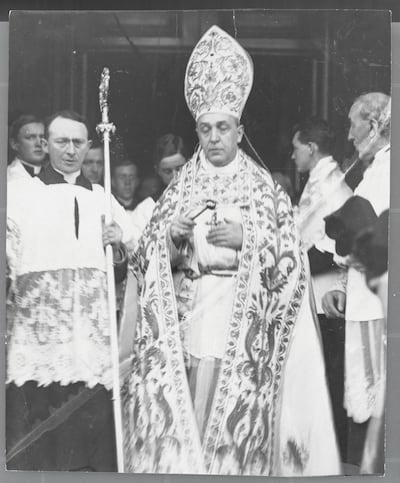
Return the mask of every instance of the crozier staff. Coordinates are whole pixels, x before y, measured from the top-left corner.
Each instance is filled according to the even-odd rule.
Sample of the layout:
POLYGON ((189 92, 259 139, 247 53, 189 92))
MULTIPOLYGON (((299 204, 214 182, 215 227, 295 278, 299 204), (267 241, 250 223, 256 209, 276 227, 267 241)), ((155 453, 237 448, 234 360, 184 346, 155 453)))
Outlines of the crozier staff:
MULTIPOLYGON (((110 338, 113 376, 113 401, 114 417, 115 435, 117 458, 117 467, 119 472, 123 471, 122 428, 121 413, 119 359, 116 308, 116 298, 114 268, 114 257, 111 244, 106 244, 106 262, 107 284, 110 338)), ((108 225, 112 223, 112 208, 113 200, 111 192, 111 179, 110 156, 109 144, 110 142, 110 134, 115 131, 114 125, 109 122, 108 109, 109 69, 104 67, 102 74, 99 90, 99 94, 100 108, 102 116, 102 121, 97 127, 97 131, 102 134, 104 149, 104 199, 105 221, 108 225)))

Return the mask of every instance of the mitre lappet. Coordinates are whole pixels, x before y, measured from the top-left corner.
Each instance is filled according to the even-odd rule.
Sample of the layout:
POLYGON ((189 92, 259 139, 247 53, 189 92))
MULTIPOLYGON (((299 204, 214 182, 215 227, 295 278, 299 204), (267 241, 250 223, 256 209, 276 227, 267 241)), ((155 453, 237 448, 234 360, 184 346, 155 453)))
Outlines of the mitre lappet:
POLYGON ((253 79, 253 63, 249 55, 238 42, 218 26, 214 25, 206 32, 194 48, 188 63, 185 76, 185 98, 189 109, 196 121, 205 113, 225 113, 240 119, 246 102, 252 87, 253 79))

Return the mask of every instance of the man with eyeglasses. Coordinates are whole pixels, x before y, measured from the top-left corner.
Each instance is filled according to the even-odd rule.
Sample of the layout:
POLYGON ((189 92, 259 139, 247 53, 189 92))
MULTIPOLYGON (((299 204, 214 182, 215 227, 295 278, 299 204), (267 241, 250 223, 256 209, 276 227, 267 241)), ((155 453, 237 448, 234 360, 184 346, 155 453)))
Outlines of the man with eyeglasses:
POLYGON ((63 111, 51 116, 46 123, 43 148, 49 157, 49 165, 29 183, 23 180, 14 183, 8 194, 7 233, 7 259, 10 277, 7 313, 7 469, 93 471, 115 471, 114 429, 111 394, 112 373, 109 318, 104 245, 112 243, 116 283, 125 277, 127 252, 124 243, 131 239, 129 222, 123 209, 116 200, 112 200, 113 223, 104 226, 104 190, 100 185, 92 184, 81 172, 82 163, 89 148, 88 129, 83 118, 73 112, 63 111))

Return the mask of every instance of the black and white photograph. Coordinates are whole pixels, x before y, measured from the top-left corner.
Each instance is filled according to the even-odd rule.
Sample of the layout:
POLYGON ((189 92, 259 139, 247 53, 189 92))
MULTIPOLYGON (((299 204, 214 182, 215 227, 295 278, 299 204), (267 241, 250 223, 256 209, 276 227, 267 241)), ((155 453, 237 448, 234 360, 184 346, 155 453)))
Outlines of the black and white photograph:
POLYGON ((391 82, 391 12, 387 10, 318 10, 218 9, 213 10, 83 11, 12 11, 9 20, 9 70, 6 235, 6 466, 9 471, 103 472, 145 474, 260 476, 341 476, 385 474, 386 370, 390 185, 391 82))

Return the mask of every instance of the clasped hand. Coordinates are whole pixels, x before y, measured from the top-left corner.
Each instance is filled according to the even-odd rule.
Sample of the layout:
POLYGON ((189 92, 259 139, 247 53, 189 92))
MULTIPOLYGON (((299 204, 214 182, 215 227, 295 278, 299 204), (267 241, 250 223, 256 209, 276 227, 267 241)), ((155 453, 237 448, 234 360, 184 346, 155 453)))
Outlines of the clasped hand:
POLYGON ((229 248, 235 250, 239 250, 242 248, 243 238, 243 229, 240 223, 225 219, 224 222, 212 227, 209 231, 206 237, 207 242, 216 246, 221 247, 229 248))
MULTIPOLYGON (((225 222, 212 227, 209 231, 206 237, 207 242, 215 246, 229 248, 236 250, 241 250, 243 239, 243 230, 241 224, 230 220, 225 220, 225 222)), ((181 215, 173 220, 170 227, 170 235, 176 247, 184 240, 189 240, 193 233, 193 230, 196 224, 190 217, 181 215)))

